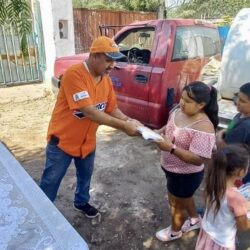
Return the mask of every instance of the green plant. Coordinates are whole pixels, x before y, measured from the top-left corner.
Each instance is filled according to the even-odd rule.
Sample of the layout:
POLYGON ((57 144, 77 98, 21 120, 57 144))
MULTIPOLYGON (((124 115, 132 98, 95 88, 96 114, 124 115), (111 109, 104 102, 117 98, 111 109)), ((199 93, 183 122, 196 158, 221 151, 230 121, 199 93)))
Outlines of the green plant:
MULTIPOLYGON (((175 9, 169 10, 168 15, 168 17, 181 18, 205 18, 209 19, 214 18, 220 18, 224 16, 228 16, 229 18, 233 18, 238 12, 240 9, 245 8, 249 8, 250 4, 250 0, 210 0, 205 1, 203 0, 191 0, 189 1, 183 1, 184 3, 175 9)), ((231 21, 227 19, 228 24, 230 25, 231 21)))
POLYGON ((31 33, 32 29, 32 13, 31 9, 30 4, 27 0, 0 0, 0 25, 9 26, 10 26, 14 27, 17 31, 20 37, 20 48, 21 52, 24 56, 24 57, 28 56, 28 54, 27 35, 31 33))
POLYGON ((73 6, 75 8, 84 8, 109 9, 118 10, 139 11, 157 11, 159 7, 159 5, 164 1, 160 0, 94 0, 90 1, 86 0, 72 0, 73 6))

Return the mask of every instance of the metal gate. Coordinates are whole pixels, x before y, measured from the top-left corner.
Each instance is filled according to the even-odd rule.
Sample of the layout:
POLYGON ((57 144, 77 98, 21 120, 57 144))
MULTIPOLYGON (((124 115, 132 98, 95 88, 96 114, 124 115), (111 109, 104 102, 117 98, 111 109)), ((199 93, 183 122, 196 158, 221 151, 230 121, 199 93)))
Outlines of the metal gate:
POLYGON ((45 56, 44 49, 42 28, 41 23, 41 17, 40 13, 39 2, 35 1, 33 5, 34 15, 33 23, 32 32, 27 38, 28 44, 28 56, 24 58, 20 50, 20 37, 17 31, 14 27, 6 26, 0 26, 0 86, 15 85, 23 83, 41 82, 43 79, 43 74, 45 70, 45 56))

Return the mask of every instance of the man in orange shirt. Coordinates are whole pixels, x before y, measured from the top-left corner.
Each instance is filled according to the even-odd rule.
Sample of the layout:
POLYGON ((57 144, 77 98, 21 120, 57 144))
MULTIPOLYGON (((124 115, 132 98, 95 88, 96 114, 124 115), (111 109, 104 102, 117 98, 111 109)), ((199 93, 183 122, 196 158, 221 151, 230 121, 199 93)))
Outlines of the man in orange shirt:
POLYGON ((61 85, 49 125, 48 131, 45 168, 42 177, 40 186, 51 201, 55 200, 59 186, 73 158, 75 162, 77 182, 74 201, 74 208, 82 212, 89 218, 93 218, 98 215, 98 210, 88 203, 90 198, 89 191, 94 164, 96 141, 96 132, 99 124, 107 125, 121 130, 131 136, 137 135, 137 126, 139 122, 129 119, 126 115, 121 112, 117 106, 116 99, 111 80, 108 74, 113 69, 115 61, 124 57, 117 46, 114 41, 107 37, 101 36, 94 41, 91 46, 89 58, 85 62, 71 66, 65 73, 61 81, 61 85))

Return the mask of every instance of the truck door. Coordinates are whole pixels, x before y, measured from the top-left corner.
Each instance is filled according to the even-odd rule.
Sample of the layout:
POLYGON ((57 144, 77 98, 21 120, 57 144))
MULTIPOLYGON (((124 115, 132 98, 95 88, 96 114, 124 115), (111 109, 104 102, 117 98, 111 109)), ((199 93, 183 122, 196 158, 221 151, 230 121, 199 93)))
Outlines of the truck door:
POLYGON ((144 123, 147 123, 149 118, 148 110, 149 92, 149 84, 152 68, 150 64, 150 59, 153 45, 154 33, 154 27, 135 27, 126 31, 118 36, 116 40, 121 52, 127 56, 127 60, 117 62, 115 67, 112 71, 110 75, 113 82, 113 85, 117 95, 118 105, 121 110, 130 117, 137 119, 144 123))

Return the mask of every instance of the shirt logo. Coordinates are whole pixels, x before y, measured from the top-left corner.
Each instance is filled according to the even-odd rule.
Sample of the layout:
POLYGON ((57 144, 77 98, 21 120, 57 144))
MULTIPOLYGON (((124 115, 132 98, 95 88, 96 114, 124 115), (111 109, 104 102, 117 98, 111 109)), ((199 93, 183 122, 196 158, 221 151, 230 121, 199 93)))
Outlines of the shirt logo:
POLYGON ((104 111, 106 107, 106 103, 104 102, 96 104, 96 106, 97 110, 102 111, 104 111))
POLYGON ((81 100, 88 98, 89 98, 89 95, 87 91, 81 91, 83 92, 79 92, 73 95, 73 98, 75 102, 81 100))

